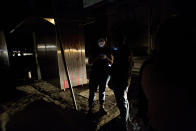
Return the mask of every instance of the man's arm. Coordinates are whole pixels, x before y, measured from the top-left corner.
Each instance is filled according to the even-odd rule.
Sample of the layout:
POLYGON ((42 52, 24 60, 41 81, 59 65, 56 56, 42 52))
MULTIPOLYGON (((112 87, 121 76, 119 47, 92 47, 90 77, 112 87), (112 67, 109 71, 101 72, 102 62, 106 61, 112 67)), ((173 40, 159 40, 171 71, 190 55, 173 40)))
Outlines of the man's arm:
POLYGON ((111 53, 110 57, 106 56, 106 59, 110 62, 108 63, 113 64, 113 61, 114 57, 111 53))

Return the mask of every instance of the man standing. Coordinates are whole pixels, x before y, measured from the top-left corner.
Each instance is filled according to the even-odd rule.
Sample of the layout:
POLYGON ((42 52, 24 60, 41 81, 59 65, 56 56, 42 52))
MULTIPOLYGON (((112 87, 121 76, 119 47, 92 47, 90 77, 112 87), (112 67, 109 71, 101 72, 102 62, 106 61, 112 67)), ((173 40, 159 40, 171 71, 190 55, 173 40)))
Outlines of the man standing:
POLYGON ((129 103, 127 97, 128 89, 130 85, 131 79, 131 71, 133 64, 133 55, 131 51, 128 47, 126 38, 124 36, 122 43, 120 43, 119 48, 115 48, 114 55, 114 60, 111 71, 111 79, 109 83, 109 86, 113 89, 117 104, 118 107, 120 111, 122 130, 123 131, 127 131, 128 129, 128 122, 130 121, 129 110, 129 103))
POLYGON ((100 112, 104 114, 106 114, 107 113, 104 108, 105 97, 105 93, 106 85, 108 81, 110 73, 109 69, 111 64, 112 64, 112 57, 109 48, 106 47, 106 40, 102 38, 101 37, 98 41, 98 45, 96 57, 95 57, 92 68, 91 69, 90 79, 89 84, 89 109, 88 114, 92 114, 92 109, 95 101, 97 89, 99 85, 99 96, 100 112))

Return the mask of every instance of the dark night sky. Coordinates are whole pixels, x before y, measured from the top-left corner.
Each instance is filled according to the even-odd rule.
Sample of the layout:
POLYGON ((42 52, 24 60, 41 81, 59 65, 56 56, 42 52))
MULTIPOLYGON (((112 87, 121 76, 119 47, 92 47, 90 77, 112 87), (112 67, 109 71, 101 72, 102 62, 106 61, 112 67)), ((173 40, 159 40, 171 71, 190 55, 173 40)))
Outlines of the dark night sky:
MULTIPOLYGON (((3 0, 5 1, 1 1, 0 15, 1 19, 0 24, 0 29, 4 29, 8 31, 12 29, 23 20, 28 17, 30 16, 47 17, 53 17, 54 13, 53 7, 52 3, 56 2, 56 6, 58 10, 59 15, 65 15, 69 14, 69 15, 73 14, 74 11, 78 11, 82 8, 81 3, 82 0, 31 0, 3 0), (72 10, 72 13, 69 11, 72 10)), ((144 2, 143 3, 148 6, 150 5, 153 8, 157 8, 157 6, 162 6, 162 4, 167 3, 165 6, 168 10, 173 10, 173 11, 183 15, 190 16, 195 16, 195 10, 194 6, 193 1, 189 0, 148 0, 144 2)))
POLYGON ((10 28, 14 26, 25 18, 29 16, 46 17, 53 17, 54 15, 54 8, 55 6, 57 10, 59 15, 63 16, 64 15, 70 14, 71 15, 75 12, 80 11, 78 10, 82 9, 82 0, 3 0, 2 2, 1 0, 0 15, 1 19, 0 24, 0 28, 2 28, 6 27, 10 28))
MULTIPOLYGON (((0 28, 13 26, 17 23, 21 21, 23 19, 28 16, 53 16, 54 13, 53 8, 53 4, 52 3, 56 2, 56 6, 58 10, 58 14, 62 15, 68 13, 68 14, 72 13, 68 10, 77 11, 79 11, 82 6, 82 0, 2 0, 1 3, 0 13, 1 19, 0 28)), ((194 15, 195 7, 194 9, 194 4, 193 0, 148 0, 148 2, 143 2, 147 5, 150 5, 155 7, 163 3, 170 3, 165 7, 168 8, 172 8, 178 12, 185 15, 194 15)), ((140 0, 136 0, 134 1, 138 1, 140 0)), ((118 1, 120 0, 115 0, 118 1)))

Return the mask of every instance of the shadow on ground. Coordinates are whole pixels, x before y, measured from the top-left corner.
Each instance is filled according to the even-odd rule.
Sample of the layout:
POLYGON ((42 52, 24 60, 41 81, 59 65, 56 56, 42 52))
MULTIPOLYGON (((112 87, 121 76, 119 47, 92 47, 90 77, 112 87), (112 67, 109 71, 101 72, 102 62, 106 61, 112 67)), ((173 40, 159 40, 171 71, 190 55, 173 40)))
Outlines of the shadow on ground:
POLYGON ((52 103, 48 103, 44 101, 40 100, 33 103, 29 105, 22 111, 18 112, 11 118, 6 127, 7 131, 87 131, 87 130, 91 131, 93 130, 89 120, 82 114, 78 112, 72 111, 65 111, 59 108, 54 104, 52 103))

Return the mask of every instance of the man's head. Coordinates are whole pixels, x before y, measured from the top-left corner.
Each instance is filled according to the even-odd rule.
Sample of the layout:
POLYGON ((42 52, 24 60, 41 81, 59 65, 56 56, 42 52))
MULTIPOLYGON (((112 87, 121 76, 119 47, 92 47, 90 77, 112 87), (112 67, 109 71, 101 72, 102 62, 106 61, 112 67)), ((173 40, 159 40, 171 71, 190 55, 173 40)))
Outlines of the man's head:
POLYGON ((98 46, 100 47, 104 47, 106 44, 106 40, 104 38, 100 38, 98 41, 98 46))

